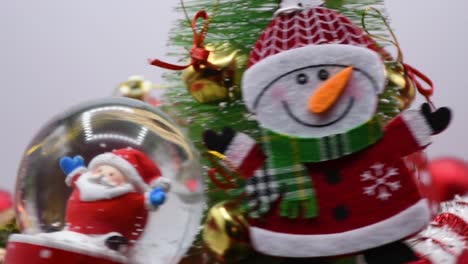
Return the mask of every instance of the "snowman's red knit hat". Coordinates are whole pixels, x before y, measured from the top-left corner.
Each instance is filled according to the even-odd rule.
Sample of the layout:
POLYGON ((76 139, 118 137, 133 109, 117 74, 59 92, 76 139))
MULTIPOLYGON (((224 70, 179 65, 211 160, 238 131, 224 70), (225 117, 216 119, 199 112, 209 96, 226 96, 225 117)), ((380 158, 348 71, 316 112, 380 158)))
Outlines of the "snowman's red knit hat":
POLYGON ((249 67, 262 60, 272 55, 285 51, 310 45, 331 44, 348 44, 368 48, 380 52, 381 50, 373 39, 369 37, 366 33, 347 18, 338 12, 319 6, 318 7, 306 8, 287 13, 278 13, 273 20, 261 35, 251 52, 248 64, 249 67))
POLYGON ((101 154, 93 158, 89 164, 89 168, 93 169, 100 165, 110 165, 120 170, 139 191, 144 192, 155 186, 159 185, 161 177, 161 172, 158 166, 144 153, 138 150, 131 148, 124 148, 101 154))

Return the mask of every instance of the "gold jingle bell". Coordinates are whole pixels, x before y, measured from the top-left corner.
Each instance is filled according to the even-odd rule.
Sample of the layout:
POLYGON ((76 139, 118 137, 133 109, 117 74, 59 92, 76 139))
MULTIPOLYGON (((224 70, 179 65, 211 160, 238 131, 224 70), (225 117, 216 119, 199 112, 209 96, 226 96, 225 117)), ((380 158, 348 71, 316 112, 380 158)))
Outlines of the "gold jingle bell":
POLYGON ((409 76, 402 62, 397 61, 395 62, 389 62, 385 63, 386 74, 388 82, 387 86, 394 86, 398 91, 398 95, 394 98, 398 100, 398 107, 400 111, 407 109, 411 105, 415 98, 417 89, 415 84, 413 80, 409 76))
POLYGON ((128 80, 120 84, 115 91, 113 95, 119 96, 126 97, 143 101, 149 96, 149 94, 153 88, 153 84, 150 81, 146 80, 141 76, 131 76, 128 80))
POLYGON ((210 53, 206 64, 202 64, 198 70, 191 66, 184 70, 182 76, 188 91, 198 103, 209 103, 231 101, 240 97, 240 86, 242 75, 248 58, 244 55, 240 55, 238 50, 232 48, 228 43, 215 45, 208 43, 205 47, 210 53))
POLYGON ((249 235, 248 226, 249 226, 241 210, 231 202, 224 201, 215 205, 208 212, 204 225, 202 238, 205 245, 216 257, 220 261, 227 263, 234 263, 248 256, 252 252, 249 235))

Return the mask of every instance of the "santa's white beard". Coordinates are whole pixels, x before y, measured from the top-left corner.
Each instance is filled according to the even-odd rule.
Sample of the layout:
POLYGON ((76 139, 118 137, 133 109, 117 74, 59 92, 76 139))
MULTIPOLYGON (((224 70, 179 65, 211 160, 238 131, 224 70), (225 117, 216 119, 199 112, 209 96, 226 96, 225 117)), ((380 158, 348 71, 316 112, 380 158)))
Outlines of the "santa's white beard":
POLYGON ((135 188, 130 183, 126 183, 121 185, 116 185, 115 183, 108 181, 105 177, 97 176, 93 176, 91 172, 87 172, 82 174, 76 182, 76 185, 80 192, 80 201, 91 201, 106 200, 115 198, 121 196, 130 192, 134 192, 135 188))

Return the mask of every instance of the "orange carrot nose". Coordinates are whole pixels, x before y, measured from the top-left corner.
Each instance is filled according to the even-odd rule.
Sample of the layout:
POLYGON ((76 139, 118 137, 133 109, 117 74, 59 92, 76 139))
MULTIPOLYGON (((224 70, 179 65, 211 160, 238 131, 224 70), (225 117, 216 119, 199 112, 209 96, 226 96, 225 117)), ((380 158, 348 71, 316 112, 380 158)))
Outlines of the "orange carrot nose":
POLYGON ((330 109, 336 102, 344 91, 350 79, 353 72, 353 67, 348 67, 335 75, 323 83, 313 94, 309 99, 308 107, 311 112, 317 114, 323 113, 330 109))

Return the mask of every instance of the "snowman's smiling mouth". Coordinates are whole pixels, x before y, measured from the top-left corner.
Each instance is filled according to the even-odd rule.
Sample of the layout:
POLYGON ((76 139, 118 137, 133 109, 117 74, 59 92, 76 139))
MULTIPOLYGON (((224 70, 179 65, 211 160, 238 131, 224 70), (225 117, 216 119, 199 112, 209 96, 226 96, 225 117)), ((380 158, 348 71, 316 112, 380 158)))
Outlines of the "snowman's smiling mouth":
POLYGON ((351 97, 345 110, 335 119, 329 122, 322 124, 312 124, 304 121, 300 119, 294 114, 286 100, 281 102, 286 112, 293 120, 302 125, 309 127, 326 127, 334 124, 338 122, 344 118, 349 113, 352 108, 354 104, 354 99, 355 98, 351 97))

